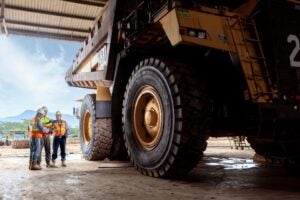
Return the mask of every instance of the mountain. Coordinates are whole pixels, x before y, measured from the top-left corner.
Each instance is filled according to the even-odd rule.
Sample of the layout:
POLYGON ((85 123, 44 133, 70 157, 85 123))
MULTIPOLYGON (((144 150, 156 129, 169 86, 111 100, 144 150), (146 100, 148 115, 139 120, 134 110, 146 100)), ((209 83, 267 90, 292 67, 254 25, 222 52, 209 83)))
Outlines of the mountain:
MULTIPOLYGON (((12 116, 3 118, 0 119, 0 121, 5 122, 21 122, 24 120, 32 119, 35 116, 36 112, 36 111, 31 110, 27 110, 22 113, 16 116, 12 116)), ((77 118, 72 115, 66 114, 62 114, 62 119, 66 120, 68 124, 72 127, 78 127, 79 125, 79 121, 77 118)), ((55 113, 48 112, 48 117, 51 119, 55 119, 55 113)))

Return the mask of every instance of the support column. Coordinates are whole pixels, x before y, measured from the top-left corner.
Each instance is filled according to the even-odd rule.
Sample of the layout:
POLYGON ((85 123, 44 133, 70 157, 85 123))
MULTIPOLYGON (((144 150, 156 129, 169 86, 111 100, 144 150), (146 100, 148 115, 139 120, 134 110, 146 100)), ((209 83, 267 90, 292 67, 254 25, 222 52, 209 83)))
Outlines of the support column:
POLYGON ((111 118, 111 108, 112 104, 111 101, 112 97, 110 92, 109 87, 106 87, 100 84, 98 85, 97 86, 96 103, 96 118, 111 118))
POLYGON ((1 22, 0 30, 1 34, 3 33, 2 26, 4 29, 4 31, 7 36, 8 34, 8 32, 6 24, 4 12, 5 10, 5 0, 2 0, 1 3, 1 11, 0 18, 1 22))

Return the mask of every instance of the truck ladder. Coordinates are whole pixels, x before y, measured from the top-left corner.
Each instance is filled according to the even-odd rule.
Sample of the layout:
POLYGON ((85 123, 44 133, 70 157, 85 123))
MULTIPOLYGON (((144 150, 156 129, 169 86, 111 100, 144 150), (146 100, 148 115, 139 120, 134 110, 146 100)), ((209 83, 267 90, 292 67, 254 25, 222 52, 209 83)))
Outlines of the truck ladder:
POLYGON ((268 103, 272 102, 272 96, 271 81, 267 65, 266 59, 264 55, 261 43, 255 22, 252 18, 246 19, 241 17, 237 15, 237 16, 228 17, 227 22, 237 54, 238 54, 241 66, 244 73, 247 81, 248 87, 252 101, 259 103, 268 103))

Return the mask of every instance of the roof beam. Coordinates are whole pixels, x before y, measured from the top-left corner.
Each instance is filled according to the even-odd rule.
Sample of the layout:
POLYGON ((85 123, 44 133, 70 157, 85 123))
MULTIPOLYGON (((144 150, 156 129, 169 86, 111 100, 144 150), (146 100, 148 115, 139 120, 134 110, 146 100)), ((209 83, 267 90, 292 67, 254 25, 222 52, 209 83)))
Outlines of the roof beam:
POLYGON ((8 31, 5 18, 4 19, 3 17, 2 22, 4 29, 6 35, 8 35, 8 31))
POLYGON ((45 38, 56 39, 72 41, 76 41, 80 42, 84 41, 85 37, 80 36, 76 35, 71 36, 73 35, 60 34, 56 33, 42 32, 26 30, 22 30, 10 28, 8 30, 9 34, 21 35, 25 36, 38 37, 45 38))
POLYGON ((69 27, 64 27, 51 25, 41 24, 33 23, 22 21, 10 20, 6 20, 6 22, 7 24, 22 25, 36 27, 52 29, 62 30, 69 31, 78 32, 89 33, 89 30, 87 29, 81 29, 69 27))
MULTIPOLYGON (((0 20, 2 20, 2 25, 4 29, 6 35, 8 35, 8 32, 5 19, 4 15, 5 7, 5 0, 1 0, 1 9, 0 20)), ((2 34, 3 30, 2 32, 2 28, 0 25, 0 31, 2 34)))
POLYGON ((74 3, 80 4, 87 5, 91 6, 104 7, 107 1, 104 0, 100 1, 96 1, 80 0, 61 0, 64 1, 74 3))
MULTIPOLYGON (((53 11, 42 10, 31 8, 19 7, 21 6, 7 5, 6 3, 5 7, 6 9, 10 9, 15 10, 29 12, 33 13, 49 15, 63 17, 78 19, 90 21, 94 21, 94 19, 95 18, 86 16, 70 14, 57 12, 53 11)), ((1 5, 2 7, 2 2, 1 5)))
POLYGON ((5 4, 5 0, 1 0, 1 13, 0 18, 3 19, 4 19, 4 14, 5 4))

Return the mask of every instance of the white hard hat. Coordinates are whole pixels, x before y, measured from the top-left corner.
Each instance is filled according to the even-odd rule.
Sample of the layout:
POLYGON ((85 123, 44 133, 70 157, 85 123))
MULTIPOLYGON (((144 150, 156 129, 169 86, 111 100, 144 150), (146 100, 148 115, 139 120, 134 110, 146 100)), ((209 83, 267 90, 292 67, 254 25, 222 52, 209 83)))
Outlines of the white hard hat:
POLYGON ((45 106, 44 106, 40 109, 42 109, 46 112, 48 112, 48 108, 45 106))
POLYGON ((42 109, 38 109, 37 112, 37 114, 40 114, 45 115, 45 111, 42 109))
POLYGON ((62 115, 60 111, 58 111, 57 110, 56 115, 62 115))

